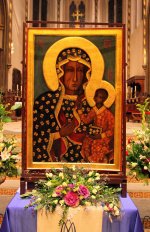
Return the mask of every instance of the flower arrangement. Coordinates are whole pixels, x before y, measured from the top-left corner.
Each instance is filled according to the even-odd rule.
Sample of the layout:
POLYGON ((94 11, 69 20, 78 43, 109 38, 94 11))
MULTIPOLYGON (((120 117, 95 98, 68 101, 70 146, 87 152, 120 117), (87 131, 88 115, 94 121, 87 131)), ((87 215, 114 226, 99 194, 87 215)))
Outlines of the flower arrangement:
POLYGON ((10 112, 17 109, 21 107, 21 105, 20 104, 16 105, 13 105, 10 110, 7 110, 7 109, 10 104, 5 104, 3 98, 2 94, 0 94, 0 183, 4 182, 6 175, 9 176, 17 176, 18 172, 18 169, 16 165, 17 164, 17 160, 21 158, 18 157, 18 154, 21 152, 16 149, 18 145, 15 136, 11 137, 13 138, 8 138, 4 137, 3 132, 3 124, 11 121, 11 119, 9 116, 10 112))
POLYGON ((144 104, 137 104, 138 111, 139 110, 142 114, 142 126, 141 130, 135 130, 133 131, 136 137, 136 140, 132 139, 129 139, 128 141, 126 153, 127 166, 129 169, 129 175, 131 175, 137 179, 139 179, 144 180, 146 185, 148 185, 148 179, 150 176, 150 98, 146 98, 144 104))
POLYGON ((110 187, 106 184, 107 178, 106 176, 102 175, 95 171, 91 171, 75 166, 71 168, 64 166, 62 170, 53 169, 46 173, 46 179, 37 181, 35 187, 35 189, 31 192, 26 193, 20 196, 23 198, 31 197, 31 201, 25 208, 33 207, 35 211, 41 209, 45 207, 47 211, 54 212, 57 206, 61 206, 63 211, 61 220, 59 221, 59 225, 63 224, 63 223, 66 218, 68 211, 69 207, 87 206, 95 205, 96 206, 100 204, 104 207, 104 211, 108 213, 111 222, 113 218, 119 218, 121 214, 120 203, 118 195, 120 191, 120 188, 114 188, 110 187))
POLYGON ((2 135, 4 134, 0 134, 0 176, 10 176, 8 177, 17 176, 19 174, 19 170, 16 165, 17 165, 17 161, 21 158, 17 155, 21 152, 19 150, 18 152, 16 148, 18 147, 16 138, 15 137, 9 138, 4 138, 2 135))

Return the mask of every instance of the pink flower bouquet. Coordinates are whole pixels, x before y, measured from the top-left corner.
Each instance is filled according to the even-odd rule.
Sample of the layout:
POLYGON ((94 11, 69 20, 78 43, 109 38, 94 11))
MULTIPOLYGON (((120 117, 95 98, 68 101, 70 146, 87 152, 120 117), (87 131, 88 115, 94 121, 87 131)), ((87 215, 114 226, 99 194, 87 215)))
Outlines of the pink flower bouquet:
POLYGON ((46 180, 39 180, 36 184, 36 188, 32 192, 24 194, 21 197, 23 198, 31 196, 33 201, 25 208, 32 207, 36 210, 46 207, 46 209, 53 212, 57 206, 61 206, 63 210, 63 214, 61 219, 59 223, 61 225, 64 221, 66 217, 69 207, 73 207, 74 208, 80 205, 87 207, 92 205, 96 206, 101 204, 104 208, 104 209, 108 214, 111 220, 111 216, 119 218, 121 214, 120 207, 120 203, 118 195, 120 191, 120 188, 112 188, 107 185, 107 178, 105 175, 101 175, 97 172, 92 170, 93 171, 82 169, 84 168, 79 168, 74 166, 71 168, 64 166, 62 171, 57 170, 53 169, 46 173, 46 180), (106 207, 109 205, 110 207, 106 207))

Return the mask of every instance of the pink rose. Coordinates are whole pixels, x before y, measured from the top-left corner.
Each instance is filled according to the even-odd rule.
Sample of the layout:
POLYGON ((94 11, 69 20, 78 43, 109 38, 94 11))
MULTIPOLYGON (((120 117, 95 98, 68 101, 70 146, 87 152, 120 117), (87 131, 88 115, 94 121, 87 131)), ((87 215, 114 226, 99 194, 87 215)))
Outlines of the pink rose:
POLYGON ((85 198, 87 198, 90 194, 89 190, 87 189, 88 188, 83 185, 80 185, 79 188, 78 193, 85 198))
POLYGON ((65 190, 64 189, 64 186, 58 186, 57 188, 56 186, 55 192, 57 195, 61 197, 62 196, 61 191, 65 190))
POLYGON ((70 191, 71 192, 68 192, 64 198, 65 203, 69 206, 72 207, 77 207, 79 204, 80 200, 78 194, 74 192, 70 191))
POLYGON ((75 184, 71 183, 73 184, 68 184, 68 187, 71 188, 75 187, 75 184))

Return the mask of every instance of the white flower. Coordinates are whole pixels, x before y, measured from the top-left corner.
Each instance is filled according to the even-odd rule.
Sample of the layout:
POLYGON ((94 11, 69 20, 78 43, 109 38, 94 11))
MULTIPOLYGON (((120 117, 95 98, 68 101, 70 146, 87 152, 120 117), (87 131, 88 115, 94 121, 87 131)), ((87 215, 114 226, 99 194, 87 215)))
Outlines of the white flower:
POLYGON ((136 176, 136 172, 133 172, 133 176, 136 176))
POLYGON ((4 151, 1 152, 1 157, 2 161, 6 161, 10 156, 10 152, 9 154, 8 151, 6 147, 5 147, 4 151))
POLYGON ((114 206, 114 209, 115 211, 118 210, 118 207, 114 206))
POLYGON ((113 204, 112 203, 108 205, 110 206, 108 207, 113 208, 113 204))
POLYGON ((64 200, 60 200, 59 202, 61 206, 64 204, 64 200))
POLYGON ((148 167, 146 166, 144 166, 144 170, 148 170, 148 167))
POLYGON ((87 206, 91 206, 91 202, 85 202, 86 207, 87 206))
POLYGON ((60 173, 59 174, 59 178, 60 176, 63 180, 64 178, 64 176, 62 172, 60 173))
POLYGON ((79 189, 79 187, 77 187, 72 190, 75 192, 77 192, 79 189))
POLYGON ((90 176, 94 175, 93 174, 93 171, 91 171, 87 174, 90 176))
POLYGON ((32 193, 36 193, 37 191, 36 190, 32 190, 32 193))
POLYGON ((76 175, 73 175, 73 179, 76 179, 76 175))
POLYGON ((65 187, 68 185, 66 184, 68 183, 64 182, 61 184, 65 187))
POLYGON ((49 187, 51 187, 51 183, 52 185, 51 181, 49 181, 45 184, 49 187))
POLYGON ((115 212, 115 216, 118 216, 119 214, 119 210, 116 210, 115 212))
POLYGON ((57 197, 57 195, 58 194, 54 193, 53 192, 52 197, 57 197))
POLYGON ((90 197, 93 199, 97 198, 93 195, 90 197))
POLYGON ((133 168, 138 165, 136 164, 138 163, 133 163, 135 162, 131 163, 132 168, 133 168))
POLYGON ((18 161, 22 160, 20 159, 22 158, 18 155, 12 155, 11 158, 16 159, 18 161))
POLYGON ((142 139, 143 137, 143 135, 138 135, 138 139, 142 139))
POLYGON ((109 211, 108 207, 105 205, 104 208, 105 211, 109 211))
POLYGON ((89 178, 87 182, 92 182, 94 180, 91 178, 89 178))
POLYGON ((37 204, 39 201, 40 203, 42 199, 41 198, 37 198, 36 200, 37 204))
POLYGON ((76 168, 74 164, 72 167, 73 172, 74 171, 75 171, 76 168))
POLYGON ((50 178, 54 175, 51 173, 46 173, 46 177, 50 177, 50 178))
POLYGON ((14 139, 13 141, 13 145, 15 145, 15 147, 18 143, 17 139, 14 139))
POLYGON ((19 158, 19 157, 15 155, 11 155, 11 158, 15 160, 15 159, 19 158))
POLYGON ((55 200, 53 201, 55 205, 56 204, 58 203, 58 200, 55 200))
POLYGON ((146 159, 146 156, 144 156, 140 155, 140 157, 139 155, 140 159, 146 159))
POLYGON ((96 188, 95 190, 94 188, 92 191, 93 194, 96 194, 97 192, 96 188))
POLYGON ((95 179, 96 180, 100 180, 100 177, 97 176, 95 179))
POLYGON ((95 176, 100 177, 100 174, 98 173, 96 173, 95 176))
POLYGON ((131 145, 129 144, 127 144, 126 148, 129 149, 131 148, 131 145))

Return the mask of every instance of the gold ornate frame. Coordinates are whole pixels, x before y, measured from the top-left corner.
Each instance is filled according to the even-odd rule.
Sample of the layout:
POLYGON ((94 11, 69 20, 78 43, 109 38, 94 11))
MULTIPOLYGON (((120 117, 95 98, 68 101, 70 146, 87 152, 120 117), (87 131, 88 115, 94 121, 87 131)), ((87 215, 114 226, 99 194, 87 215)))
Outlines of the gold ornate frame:
MULTIPOLYGON (((42 36, 58 36, 66 39, 66 38, 70 37, 70 44, 74 43, 74 46, 82 47, 90 55, 92 62, 92 68, 94 77, 99 76, 103 78, 104 66, 102 57, 98 57, 101 59, 101 69, 99 66, 98 61, 97 63, 98 58, 96 54, 92 52, 92 47, 90 48, 88 44, 82 42, 82 38, 85 36, 91 36, 95 37, 104 36, 114 36, 116 40, 115 75, 115 84, 114 89, 107 85, 106 81, 102 80, 98 87, 105 86, 109 89, 110 87, 112 94, 115 88, 115 95, 113 94, 108 98, 110 99, 106 102, 106 106, 110 104, 110 106, 115 99, 115 118, 114 141, 114 164, 94 163, 78 163, 78 166, 95 169, 103 171, 121 172, 123 168, 123 150, 122 146, 123 134, 123 88, 124 88, 123 83, 123 33, 124 33, 122 28, 90 29, 45 29, 41 29, 27 28, 27 57, 26 55, 27 63, 27 72, 26 113, 26 157, 26 169, 30 170, 35 169, 39 169, 60 168, 65 164, 60 162, 32 162, 32 153, 33 141, 32 136, 34 128, 33 127, 33 115, 34 93, 34 78, 36 78, 34 74, 34 46, 35 36, 39 35, 42 36), (73 37, 80 38, 75 40, 76 39, 73 37)), ((44 76, 49 75, 50 68, 47 71, 47 67, 52 67, 54 63, 55 57, 59 52, 62 45, 59 40, 56 47, 56 44, 52 45, 55 47, 54 60, 51 61, 51 64, 48 64, 48 59, 44 60, 43 68, 44 76)), ((91 99, 93 95, 92 96, 93 83, 90 83, 86 90, 86 94, 91 93, 87 98, 91 99)), ((51 85, 56 89, 58 84, 49 83, 48 78, 47 78, 46 82, 48 86, 51 85)), ((67 48, 68 44, 64 42, 63 44, 63 48, 67 48)), ((65 163, 66 166, 71 166, 73 163, 65 163)), ((54 76, 54 67, 50 70, 52 70, 54 76)), ((47 51, 47 58, 49 55, 49 51, 47 51)), ((92 106, 92 100, 91 103, 92 106)))

